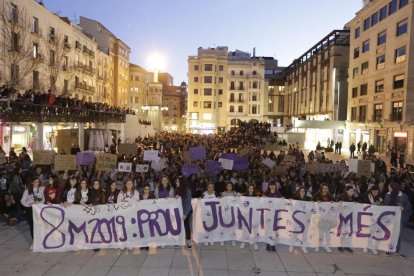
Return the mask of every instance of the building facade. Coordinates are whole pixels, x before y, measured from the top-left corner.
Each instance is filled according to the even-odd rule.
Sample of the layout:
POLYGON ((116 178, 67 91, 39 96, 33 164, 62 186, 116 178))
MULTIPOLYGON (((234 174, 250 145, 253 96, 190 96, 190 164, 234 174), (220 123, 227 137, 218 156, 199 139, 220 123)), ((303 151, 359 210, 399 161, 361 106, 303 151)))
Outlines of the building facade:
POLYGON ((350 63, 348 102, 349 139, 350 143, 366 142, 370 145, 374 145, 379 152, 386 152, 388 147, 407 154, 409 159, 413 154, 414 114, 411 109, 414 105, 414 96, 412 92, 414 88, 414 60, 411 56, 414 54, 412 30, 413 26, 413 8, 412 1, 404 0, 395 0, 389 1, 380 0, 368 2, 357 14, 355 18, 348 23, 351 32, 350 53, 349 57, 350 63))
POLYGON ((129 108, 133 109, 136 113, 142 113, 143 111, 142 107, 146 104, 147 86, 151 78, 151 74, 144 69, 140 66, 130 63, 129 68, 129 75, 130 79, 129 84, 129 90, 130 104, 129 108))

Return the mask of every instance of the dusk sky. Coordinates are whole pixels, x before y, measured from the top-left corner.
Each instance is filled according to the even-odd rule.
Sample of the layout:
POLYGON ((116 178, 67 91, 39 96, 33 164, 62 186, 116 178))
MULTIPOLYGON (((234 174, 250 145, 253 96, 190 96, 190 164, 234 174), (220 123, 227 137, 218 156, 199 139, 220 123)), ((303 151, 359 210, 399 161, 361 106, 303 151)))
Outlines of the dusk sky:
POLYGON ((80 16, 85 16, 99 21, 117 36, 129 45, 132 50, 130 62, 140 65, 148 70, 152 70, 148 63, 148 57, 158 52, 165 60, 165 68, 161 69, 170 73, 174 78, 174 82, 177 86, 183 80, 187 82, 187 60, 189 55, 196 55, 198 47, 228 46, 230 51, 237 49, 250 52, 256 46, 256 55, 263 56, 272 56, 278 59, 281 66, 286 66, 334 29, 342 29, 344 25, 354 17, 355 13, 361 9, 362 4, 361 0, 241 0, 116 0, 81 0, 59 1, 45 0, 46 7, 52 12, 57 13, 61 16, 68 16, 72 21, 80 16))

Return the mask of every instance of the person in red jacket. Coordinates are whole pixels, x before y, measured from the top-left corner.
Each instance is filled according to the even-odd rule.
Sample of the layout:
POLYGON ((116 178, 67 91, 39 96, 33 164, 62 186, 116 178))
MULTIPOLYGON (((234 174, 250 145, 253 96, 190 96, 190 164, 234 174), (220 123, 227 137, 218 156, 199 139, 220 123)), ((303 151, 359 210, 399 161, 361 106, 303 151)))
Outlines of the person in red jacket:
POLYGON ((59 194, 59 181, 58 177, 54 175, 50 175, 48 181, 44 190, 45 202, 47 204, 59 204, 61 201, 59 194))

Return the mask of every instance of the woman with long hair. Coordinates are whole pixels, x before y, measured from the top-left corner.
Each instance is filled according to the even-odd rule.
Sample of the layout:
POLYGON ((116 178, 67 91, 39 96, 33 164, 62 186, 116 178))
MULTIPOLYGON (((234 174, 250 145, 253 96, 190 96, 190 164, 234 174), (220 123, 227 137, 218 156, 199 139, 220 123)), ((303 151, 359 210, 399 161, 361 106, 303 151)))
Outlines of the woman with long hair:
POLYGON ((146 200, 155 199, 155 195, 154 194, 151 190, 150 186, 147 182, 146 184, 144 184, 142 191, 140 194, 140 200, 146 200))
POLYGON ((120 192, 120 191, 117 187, 117 183, 115 180, 111 180, 107 189, 105 193, 105 200, 107 203, 116 204, 117 202, 118 196, 120 192))
POLYGON ((179 176, 176 181, 176 197, 181 197, 181 201, 183 210, 184 222, 185 233, 187 245, 187 248, 192 248, 191 239, 191 229, 190 225, 192 213, 192 207, 191 202, 192 198, 191 189, 188 184, 186 180, 183 176, 179 176))
POLYGON ((105 191, 102 189, 100 181, 98 179, 94 179, 93 182, 92 186, 89 190, 90 193, 89 198, 89 204, 94 205, 106 204, 106 200, 105 191))
POLYGON ((89 186, 87 179, 83 178, 80 182, 79 188, 76 190, 75 195, 75 199, 74 204, 87 205, 89 204, 90 191, 89 186))
POLYGON ((174 190, 167 176, 163 176, 160 183, 155 190, 155 195, 156 199, 165 198, 173 198, 174 196, 174 190))
POLYGON ((119 194, 117 199, 117 203, 134 202, 138 202, 139 200, 139 193, 134 187, 133 180, 129 179, 125 182, 125 183, 123 188, 119 194))
POLYGON ((76 192, 78 189, 78 182, 76 176, 74 176, 72 175, 67 181, 64 188, 62 196, 62 202, 65 207, 74 203, 75 201, 75 196, 76 192))
POLYGON ((59 190, 59 181, 58 177, 54 175, 50 175, 48 180, 47 185, 44 190, 45 202, 47 204, 58 204, 60 203, 59 190))
MULTIPOLYGON (((268 186, 266 191, 263 196, 263 197, 276 198, 282 198, 282 196, 280 192, 278 190, 276 184, 273 180, 272 180, 268 182, 268 186)), ((275 244, 266 244, 266 251, 270 252, 271 251, 276 252, 276 249, 275 244)))
MULTIPOLYGON (((32 207, 34 204, 43 203, 45 202, 44 193, 44 187, 40 186, 40 179, 38 178, 33 178, 29 185, 28 186, 25 190, 21 199, 21 203, 25 209, 25 212, 28 223, 30 228, 30 233, 33 240, 33 214, 32 207)), ((33 249, 33 245, 31 245, 30 249, 33 249)))
MULTIPOLYGON (((330 232, 329 234, 330 229, 329 227, 330 225, 330 221, 323 219, 325 218, 320 218, 319 224, 321 240, 325 240, 327 244, 325 247, 326 252, 331 253, 332 251, 328 245, 330 241, 330 232), (323 231, 322 232, 322 228, 326 228, 328 227, 329 229, 323 229, 323 231)), ((324 183, 321 183, 319 190, 313 197, 313 201, 320 202, 332 202, 333 198, 330 193, 328 184, 324 183)), ((319 252, 319 246, 315 247, 315 252, 319 252)))
MULTIPOLYGON (((248 185, 246 191, 243 195, 243 196, 248 197, 258 197, 260 196, 260 192, 256 191, 256 185, 252 183, 248 185)), ((253 246, 254 250, 258 251, 258 247, 257 243, 254 243, 253 246)), ((245 248, 246 243, 241 241, 240 248, 245 248)))

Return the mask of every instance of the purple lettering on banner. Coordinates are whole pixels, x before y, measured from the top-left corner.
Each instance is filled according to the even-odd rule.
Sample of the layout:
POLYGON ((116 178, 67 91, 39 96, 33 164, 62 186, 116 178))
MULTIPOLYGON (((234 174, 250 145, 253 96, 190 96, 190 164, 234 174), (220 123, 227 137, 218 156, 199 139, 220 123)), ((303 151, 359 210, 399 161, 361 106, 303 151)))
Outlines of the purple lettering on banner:
POLYGON ((200 172, 198 167, 194 164, 184 164, 182 167, 182 172, 185 177, 188 177, 193 174, 197 174, 197 176, 200 172))
POLYGON ((357 219, 357 230, 356 237, 367 238, 369 238, 370 237, 370 233, 362 233, 363 229, 365 228, 369 228, 369 225, 366 225, 362 223, 362 217, 364 216, 368 216, 372 217, 373 215, 373 213, 365 212, 358 212, 357 219))
POLYGON ((84 236, 84 241, 85 243, 89 243, 88 235, 86 231, 86 222, 83 222, 81 226, 79 227, 76 225, 70 220, 69 219, 68 226, 68 231, 70 236, 70 240, 69 244, 72 245, 74 244, 75 237, 74 234, 75 231, 79 235, 82 231, 84 236))
POLYGON ((206 159, 206 148, 204 147, 193 147, 189 148, 190 159, 191 161, 204 160, 206 159))
POLYGON ((300 213, 305 214, 306 214, 306 212, 298 210, 297 210, 295 211, 294 211, 292 215, 292 219, 301 227, 301 230, 295 231, 288 231, 291 233, 296 234, 300 234, 304 233, 305 229, 305 227, 304 223, 300 222, 302 221, 300 220, 296 217, 296 214, 300 213))
POLYGON ((211 214, 213 219, 213 222, 211 226, 207 226, 206 222, 203 219, 203 227, 205 231, 210 232, 214 230, 218 227, 217 206, 218 204, 219 206, 219 202, 213 201, 209 202, 204 202, 206 207, 209 206, 210 206, 211 210, 211 214))
POLYGON ((176 236, 181 233, 181 217, 178 208, 174 208, 174 213, 176 220, 177 227, 175 230, 172 223, 169 209, 165 210, 160 209, 151 212, 146 210, 139 210, 137 213, 137 222, 141 238, 145 237, 143 228, 143 224, 148 223, 150 234, 151 237, 155 237, 156 233, 159 236, 165 236, 169 234, 176 236), (158 220, 161 215, 164 220, 166 228, 165 232, 162 231, 158 220), (143 215, 147 215, 147 219, 143 219, 143 215))
POLYGON ((384 212, 378 216, 377 221, 378 226, 384 231, 384 236, 383 238, 379 238, 375 236, 372 237, 372 239, 379 241, 389 240, 391 235, 391 233, 389 229, 383 224, 382 219, 385 217, 390 215, 395 216, 396 213, 393 211, 386 211, 384 212))
POLYGON ((238 208, 237 207, 238 229, 242 230, 241 229, 243 228, 243 225, 247 228, 249 233, 251 234, 252 230, 252 221, 253 209, 251 208, 249 208, 248 221, 246 219, 242 214, 240 209, 238 208))
MULTIPOLYGON (((93 244, 107 243, 111 243, 112 241, 112 232, 109 225, 110 221, 109 221, 106 219, 92 219, 88 221, 88 224, 90 224, 96 221, 96 223, 92 230, 91 241, 89 241, 93 244), (106 231, 109 235, 109 239, 107 240, 106 240, 101 228, 102 225, 106 226, 106 231), (95 238, 96 234, 97 231, 99 234, 100 240, 96 240, 95 238)), ((114 222, 114 218, 112 218, 111 221, 114 222)))
POLYGON ((219 206, 219 214, 220 224, 222 227, 229 228, 233 227, 235 224, 235 218, 234 211, 234 207, 232 207, 229 209, 226 207, 229 210, 226 210, 226 212, 230 211, 231 219, 229 223, 225 223, 223 219, 222 210, 223 209, 222 206, 219 206))
POLYGON ((341 236, 342 234, 342 226, 345 224, 350 223, 350 230, 349 237, 351 237, 353 232, 353 214, 352 212, 345 216, 345 217, 341 214, 343 213, 339 213, 339 224, 337 230, 337 237, 341 236))
POLYGON ((261 229, 264 229, 265 227, 265 211, 270 211, 270 209, 268 208, 257 208, 259 209, 255 209, 260 212, 260 221, 261 229))
POLYGON ((44 249, 54 249, 62 247, 65 243, 66 239, 66 235, 58 228, 63 224, 65 217, 65 212, 63 209, 53 206, 48 206, 41 209, 40 215, 41 219, 52 227, 53 227, 51 231, 45 235, 44 239, 42 243, 44 249), (49 209, 51 210, 55 210, 59 211, 60 217, 60 221, 58 225, 56 226, 54 225, 46 219, 45 219, 44 215, 44 211, 49 209), (55 246, 49 246, 47 245, 47 241, 50 236, 56 232, 56 231, 60 233, 61 235, 61 244, 59 244, 55 246))
POLYGON ((280 226, 279 227, 278 222, 283 219, 279 217, 279 213, 284 212, 288 212, 288 210, 284 209, 277 209, 279 210, 275 210, 274 219, 273 227, 273 231, 277 231, 281 229, 286 229, 286 226, 280 226))

